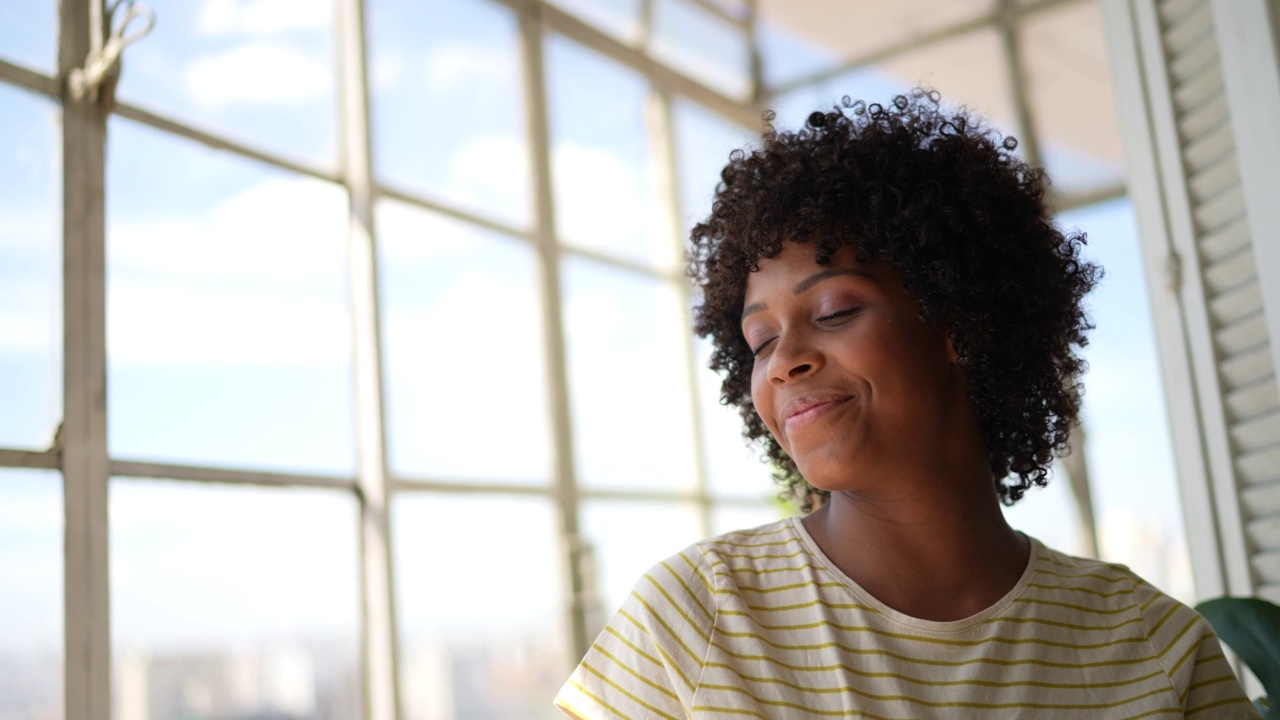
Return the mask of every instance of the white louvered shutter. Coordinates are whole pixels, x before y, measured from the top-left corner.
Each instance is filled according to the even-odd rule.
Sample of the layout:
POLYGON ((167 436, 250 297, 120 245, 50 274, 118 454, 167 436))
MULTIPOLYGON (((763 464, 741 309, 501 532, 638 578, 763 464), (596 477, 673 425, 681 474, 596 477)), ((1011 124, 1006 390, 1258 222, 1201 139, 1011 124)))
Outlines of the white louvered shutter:
POLYGON ((1198 594, 1202 597, 1257 594, 1280 603, 1280 402, 1273 345, 1280 345, 1280 144, 1268 137, 1280 133, 1280 86, 1273 20, 1278 8, 1264 0, 1103 0, 1128 169, 1129 191, 1141 230, 1169 413, 1198 594))

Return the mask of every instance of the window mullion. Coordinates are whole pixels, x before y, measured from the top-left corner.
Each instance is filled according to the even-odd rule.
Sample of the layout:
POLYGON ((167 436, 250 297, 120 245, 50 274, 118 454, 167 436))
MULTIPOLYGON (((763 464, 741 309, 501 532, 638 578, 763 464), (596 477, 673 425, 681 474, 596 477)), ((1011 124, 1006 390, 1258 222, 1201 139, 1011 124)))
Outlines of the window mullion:
POLYGON ((342 165, 349 201, 348 264, 353 337, 360 524, 362 643, 366 720, 394 720, 399 717, 398 659, 390 539, 390 481, 387 470, 379 338, 379 316, 374 213, 375 192, 371 158, 363 0, 338 0, 339 94, 342 165))
MULTIPOLYGON (((69 720, 108 720, 111 710, 108 542, 108 497, 109 465, 107 445, 105 319, 105 223, 104 192, 106 113, 87 97, 75 99, 68 93, 63 105, 63 258, 64 398, 61 465, 64 484, 65 539, 64 576, 65 717, 69 720)), ((101 0, 60 2, 59 78, 65 78, 103 45, 105 14, 101 0)))

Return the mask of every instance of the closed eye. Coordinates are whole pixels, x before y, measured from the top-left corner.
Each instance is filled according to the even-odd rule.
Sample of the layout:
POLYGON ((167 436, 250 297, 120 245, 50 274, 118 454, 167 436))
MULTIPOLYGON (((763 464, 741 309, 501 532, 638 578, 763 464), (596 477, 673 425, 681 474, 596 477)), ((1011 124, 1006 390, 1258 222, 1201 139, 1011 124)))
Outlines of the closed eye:
POLYGON ((773 338, 765 341, 756 347, 751 350, 753 356, 757 356, 775 339, 773 338))
POLYGON ((861 312, 862 308, 860 307, 853 307, 826 315, 818 318, 816 322, 826 322, 856 315, 861 312))

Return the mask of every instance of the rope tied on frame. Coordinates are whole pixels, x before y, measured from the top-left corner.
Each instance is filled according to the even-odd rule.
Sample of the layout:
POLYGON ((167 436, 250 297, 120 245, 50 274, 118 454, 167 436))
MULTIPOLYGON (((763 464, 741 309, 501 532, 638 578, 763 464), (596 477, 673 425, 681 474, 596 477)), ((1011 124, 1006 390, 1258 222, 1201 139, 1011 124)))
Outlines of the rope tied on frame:
POLYGON ((126 47, 150 33, 155 23, 155 13, 149 6, 136 4, 134 0, 116 0, 106 8, 103 21, 106 37, 101 49, 90 52, 86 58, 84 67, 73 70, 68 77, 68 88, 73 98, 79 100, 87 99, 91 103, 98 104, 108 110, 114 101, 115 88, 119 78, 121 54, 126 47), (131 24, 141 17, 143 25, 131 33, 125 34, 131 24), (117 24, 115 17, 123 7, 124 11, 117 24))

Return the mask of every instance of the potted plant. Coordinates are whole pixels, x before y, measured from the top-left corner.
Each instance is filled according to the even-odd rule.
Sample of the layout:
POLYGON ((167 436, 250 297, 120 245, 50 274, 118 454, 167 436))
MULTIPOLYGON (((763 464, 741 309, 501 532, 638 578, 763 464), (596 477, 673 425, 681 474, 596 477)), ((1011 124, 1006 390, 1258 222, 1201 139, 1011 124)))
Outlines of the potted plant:
POLYGON ((1259 598, 1224 597, 1203 602, 1195 607, 1209 622, 1221 640, 1235 652, 1261 682, 1267 695, 1253 702, 1266 720, 1280 720, 1280 606, 1259 598))

